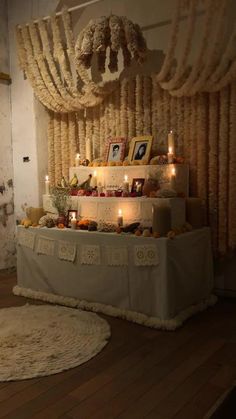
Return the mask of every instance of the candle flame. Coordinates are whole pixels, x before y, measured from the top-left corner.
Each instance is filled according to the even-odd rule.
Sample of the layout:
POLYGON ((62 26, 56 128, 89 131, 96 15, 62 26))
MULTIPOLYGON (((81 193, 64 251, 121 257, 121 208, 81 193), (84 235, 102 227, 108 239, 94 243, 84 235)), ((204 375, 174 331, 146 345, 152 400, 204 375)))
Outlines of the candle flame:
POLYGON ((121 216, 122 216, 122 209, 119 209, 118 211, 118 215, 121 216))
POLYGON ((124 181, 127 182, 128 180, 128 176, 126 175, 124 175, 124 181))
POLYGON ((94 177, 98 176, 97 175, 97 171, 95 169, 94 173, 94 177))
POLYGON ((170 155, 171 153, 172 155, 173 149, 173 147, 169 146, 168 150, 170 155))
POLYGON ((78 152, 76 155, 77 160, 78 159, 80 159, 80 154, 78 152))
POLYGON ((72 215, 72 220, 75 221, 76 219, 75 214, 72 215))
POLYGON ((49 176, 47 174, 45 177, 45 181, 49 181, 49 176))
POLYGON ((175 176, 176 174, 176 170, 174 166, 171 171, 172 176, 175 176))

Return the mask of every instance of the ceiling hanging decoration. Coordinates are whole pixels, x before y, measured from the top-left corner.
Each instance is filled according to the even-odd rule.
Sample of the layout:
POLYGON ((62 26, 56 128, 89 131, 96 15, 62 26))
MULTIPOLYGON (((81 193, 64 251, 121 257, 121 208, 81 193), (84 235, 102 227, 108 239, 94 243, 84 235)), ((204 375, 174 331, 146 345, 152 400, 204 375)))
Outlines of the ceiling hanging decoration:
POLYGON ((18 47, 18 54, 20 66, 28 78, 38 99, 49 109, 56 112, 67 113, 95 106, 103 102, 106 96, 118 87, 118 80, 96 82, 92 80, 88 70, 90 68, 93 55, 98 58, 98 68, 101 75, 105 70, 105 64, 108 51, 110 51, 108 70, 113 73, 118 70, 118 52, 122 50, 124 61, 124 67, 128 66, 133 59, 140 63, 145 60, 147 50, 146 43, 139 26, 126 18, 117 16, 103 17, 90 21, 75 41, 72 27, 71 16, 68 9, 64 9, 60 17, 55 15, 46 22, 43 18, 23 26, 17 26, 16 31, 18 47))

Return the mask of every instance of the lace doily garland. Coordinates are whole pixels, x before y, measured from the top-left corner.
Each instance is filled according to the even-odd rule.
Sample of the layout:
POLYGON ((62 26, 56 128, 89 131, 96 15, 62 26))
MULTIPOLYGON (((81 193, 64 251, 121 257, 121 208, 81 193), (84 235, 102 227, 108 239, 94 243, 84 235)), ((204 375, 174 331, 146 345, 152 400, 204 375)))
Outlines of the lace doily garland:
POLYGON ((80 263, 83 265, 100 265, 101 261, 100 248, 100 246, 96 245, 82 245, 80 251, 80 263))
POLYGON ((18 244, 29 248, 33 250, 34 249, 35 239, 35 233, 28 231, 24 229, 20 229, 18 232, 18 244))
POLYGON ((106 246, 106 257, 107 265, 110 266, 127 266, 128 264, 128 255, 127 248, 123 246, 116 247, 106 246))
POLYGON ((36 253, 51 256, 55 255, 54 254, 55 244, 55 240, 47 237, 40 236, 38 239, 36 249, 36 253))
POLYGON ((69 262, 74 262, 76 254, 76 244, 65 241, 59 241, 58 244, 58 258, 62 260, 71 261, 69 262))
POLYGON ((159 257, 157 247, 154 245, 137 245, 139 246, 134 246, 134 262, 135 266, 151 266, 158 265, 159 263, 159 257))

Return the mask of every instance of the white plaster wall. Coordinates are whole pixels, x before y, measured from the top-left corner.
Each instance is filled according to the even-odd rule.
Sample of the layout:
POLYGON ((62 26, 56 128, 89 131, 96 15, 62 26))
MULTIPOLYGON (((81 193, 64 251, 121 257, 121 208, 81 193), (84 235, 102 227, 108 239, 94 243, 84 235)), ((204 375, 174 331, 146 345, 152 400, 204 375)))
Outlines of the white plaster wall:
MULTIPOLYGON (((2 193, 0 193, 0 270, 12 267, 15 263, 15 257, 14 234, 15 226, 14 222, 13 191, 12 181, 13 177, 12 152, 10 116, 10 88, 8 82, 0 81, 0 101, 1 105, 0 110, 0 187, 2 187, 2 193)), ((0 1, 0 71, 9 74, 9 66, 7 26, 7 1, 0 1)))

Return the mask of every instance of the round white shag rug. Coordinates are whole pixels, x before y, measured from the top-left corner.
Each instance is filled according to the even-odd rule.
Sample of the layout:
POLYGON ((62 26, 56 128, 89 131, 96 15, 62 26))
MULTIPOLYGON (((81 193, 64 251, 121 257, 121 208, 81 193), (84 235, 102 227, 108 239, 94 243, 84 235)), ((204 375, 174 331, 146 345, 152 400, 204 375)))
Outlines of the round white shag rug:
POLYGON ((108 323, 96 314, 65 307, 46 305, 27 305, 24 306, 0 309, 0 381, 21 380, 36 377, 54 374, 77 366, 89 360, 101 351, 107 343, 110 336, 110 328, 108 323))

